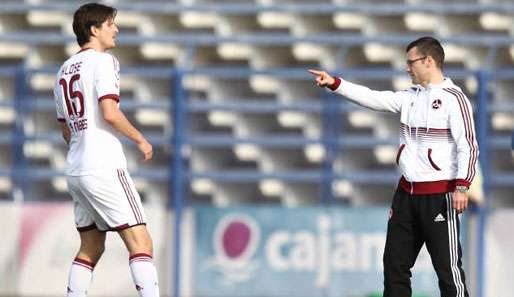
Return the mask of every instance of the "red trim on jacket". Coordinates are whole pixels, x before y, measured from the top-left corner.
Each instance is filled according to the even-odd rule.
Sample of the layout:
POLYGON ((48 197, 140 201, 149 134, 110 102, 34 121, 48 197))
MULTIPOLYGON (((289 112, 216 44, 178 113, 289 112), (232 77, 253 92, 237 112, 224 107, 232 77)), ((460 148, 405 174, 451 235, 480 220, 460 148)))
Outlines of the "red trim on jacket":
POLYGON ((476 163, 478 159, 478 148, 475 144, 475 138, 472 121, 472 114, 468 106, 465 95, 461 92, 455 89, 451 88, 444 88, 444 90, 453 95, 457 99, 463 120, 465 136, 469 146, 470 150, 470 155, 468 163, 468 171, 465 181, 471 183, 476 173, 476 163))
POLYGON ((331 85, 326 86, 331 90, 334 91, 338 89, 341 83, 341 79, 337 77, 335 77, 335 82, 331 85))
POLYGON ((431 154, 432 154, 432 150, 433 149, 429 148, 427 153, 428 159, 431 165, 435 170, 440 171, 441 169, 433 160, 431 154))
MULTIPOLYGON (((466 182, 463 180, 444 180, 424 182, 409 182, 402 176, 399 182, 399 186, 405 191, 412 194, 419 195, 424 195, 454 192, 456 185, 466 185, 464 184, 459 184, 460 181, 466 182)), ((469 184, 465 186, 469 186, 469 184)))
POLYGON ((458 186, 463 186, 470 187, 471 183, 469 181, 462 179, 456 179, 455 185, 458 186))
POLYGON ((401 144, 398 150, 396 158, 396 164, 399 165, 399 162, 401 154, 403 151, 406 145, 407 144, 401 144))

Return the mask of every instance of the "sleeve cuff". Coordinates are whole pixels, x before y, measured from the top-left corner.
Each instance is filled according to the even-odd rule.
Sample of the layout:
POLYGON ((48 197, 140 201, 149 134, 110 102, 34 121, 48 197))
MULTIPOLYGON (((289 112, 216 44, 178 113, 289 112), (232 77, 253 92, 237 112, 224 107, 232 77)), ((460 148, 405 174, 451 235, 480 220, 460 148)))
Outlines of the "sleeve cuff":
POLYGON ((57 118, 57 121, 61 122, 65 122, 65 119, 63 118, 57 118))
POLYGON ((339 77, 335 77, 335 81, 332 85, 326 86, 332 91, 336 91, 339 87, 341 83, 341 79, 339 77))
POLYGON ((456 179, 456 181, 455 185, 458 186, 464 186, 468 187, 472 184, 471 183, 463 179, 456 179))
POLYGON ((113 100, 117 102, 119 102, 120 98, 119 99, 119 95, 115 94, 108 94, 104 95, 98 98, 98 101, 101 101, 105 99, 109 99, 113 100))

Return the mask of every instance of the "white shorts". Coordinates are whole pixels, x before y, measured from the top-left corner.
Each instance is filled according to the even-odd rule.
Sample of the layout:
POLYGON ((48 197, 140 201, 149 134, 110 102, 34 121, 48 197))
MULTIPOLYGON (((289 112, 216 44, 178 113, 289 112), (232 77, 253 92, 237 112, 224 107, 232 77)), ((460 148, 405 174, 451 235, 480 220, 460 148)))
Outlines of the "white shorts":
POLYGON ((146 224, 146 218, 143 209, 140 197, 128 172, 122 169, 111 170, 90 175, 78 176, 67 176, 67 180, 69 191, 74 201, 74 210, 76 227, 79 232, 90 230, 95 228, 101 231, 119 231, 135 225, 146 224))

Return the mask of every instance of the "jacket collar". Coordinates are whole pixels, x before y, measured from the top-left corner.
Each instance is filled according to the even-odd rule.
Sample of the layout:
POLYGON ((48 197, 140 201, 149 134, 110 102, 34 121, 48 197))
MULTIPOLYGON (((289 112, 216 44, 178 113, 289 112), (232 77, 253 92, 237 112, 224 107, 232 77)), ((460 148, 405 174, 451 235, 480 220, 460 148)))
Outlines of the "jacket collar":
POLYGON ((450 78, 446 77, 445 77, 443 81, 441 83, 435 84, 430 83, 427 87, 423 87, 422 85, 418 84, 415 87, 415 88, 418 92, 421 91, 433 89, 453 88, 456 88, 460 90, 460 88, 454 84, 452 80, 450 78))

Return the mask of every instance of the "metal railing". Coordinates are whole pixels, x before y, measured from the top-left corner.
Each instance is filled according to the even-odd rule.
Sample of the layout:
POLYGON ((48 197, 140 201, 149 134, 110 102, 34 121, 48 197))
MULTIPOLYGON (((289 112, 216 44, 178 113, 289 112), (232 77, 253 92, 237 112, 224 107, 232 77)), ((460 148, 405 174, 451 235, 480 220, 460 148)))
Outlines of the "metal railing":
MULTIPOLYGON (((180 235, 181 212, 187 200, 185 187, 187 183, 196 178, 204 178, 221 181, 242 182, 257 181, 270 178, 286 181, 295 181, 320 184, 322 189, 320 203, 331 203, 333 199, 331 185, 334 180, 344 179, 358 183, 373 181, 394 185, 397 175, 395 171, 385 170, 375 170, 355 172, 337 172, 332 165, 335 154, 338 150, 350 147, 371 147, 381 144, 395 144, 397 139, 382 140, 368 137, 348 137, 338 132, 337 119, 342 114, 355 110, 356 108, 333 96, 320 92, 326 99, 319 102, 306 98, 296 103, 286 104, 278 102, 241 102, 237 97, 222 103, 203 102, 189 98, 183 84, 183 78, 189 75, 200 74, 212 77, 246 77, 257 74, 286 79, 307 81, 311 79, 304 69, 270 69, 263 71, 254 71, 250 69, 209 68, 189 70, 171 69, 164 67, 153 68, 128 68, 125 73, 135 74, 143 76, 169 77, 172 100, 153 103, 142 103, 134 102, 122 107, 132 111, 141 108, 168 109, 173 116, 173 135, 154 135, 151 141, 157 145, 172 145, 174 154, 170 157, 170 164, 137 172, 136 176, 149 177, 171 183, 169 199, 170 205, 175 211, 175 259, 176 273, 180 264, 180 235), (185 148, 198 147, 229 147, 242 143, 255 144, 272 147, 300 147, 314 143, 322 145, 327 152, 326 157, 319 169, 300 172, 278 172, 266 173, 258 170, 197 172, 188 167, 187 156, 183 154, 185 148), (256 137, 242 138, 230 134, 218 135, 195 134, 188 129, 187 125, 190 115, 200 112, 207 112, 214 110, 227 110, 238 112, 271 113, 281 110, 292 110, 319 113, 323 121, 323 135, 315 139, 299 136, 256 137)), ((59 132, 42 134, 27 135, 24 131, 24 118, 27 113, 54 109, 52 97, 34 97, 29 88, 28 78, 35 73, 55 73, 55 68, 33 70, 20 67, 0 68, 0 75, 7 76, 16 75, 16 88, 14 100, 9 103, 2 103, 2 107, 12 107, 17 115, 11 134, 0 137, 0 143, 11 144, 13 155, 11 168, 0 168, 0 176, 10 176, 15 187, 23 191, 29 187, 32 181, 48 179, 63 174, 59 169, 34 167, 27 163, 23 151, 23 143, 40 138, 55 143, 62 141, 59 132)), ((482 71, 476 72, 448 69, 447 74, 451 77, 462 79, 474 74, 478 83, 478 89, 475 100, 475 115, 477 136, 481 151, 480 159, 486 196, 490 189, 500 185, 514 186, 514 174, 510 172, 499 172, 490 166, 489 158, 496 150, 510 150, 510 137, 489 135, 491 114, 496 111, 514 111, 514 104, 505 103, 499 104, 490 101, 488 86, 491 80, 510 78, 514 78, 514 71, 502 70, 495 72, 482 71)), ((477 292, 483 292, 484 276, 484 263, 483 259, 485 242, 484 235, 490 203, 487 196, 486 203, 478 208, 479 230, 477 263, 478 285, 477 292)), ((350 70, 342 70, 343 75, 349 79, 368 78, 389 78, 399 73, 392 70, 350 70)), ((179 295, 180 274, 175 273, 175 296, 179 295)))
MULTIPOLYGON (((184 4, 170 1, 146 1, 142 3, 116 3, 116 7, 121 11, 126 11, 142 13, 165 14, 175 14, 185 12, 205 12, 225 14, 253 14, 261 12, 282 12, 299 13, 312 15, 321 14, 331 14, 335 12, 343 12, 360 13, 374 15, 401 15, 411 12, 433 13, 440 15, 448 14, 455 15, 461 14, 465 15, 482 13, 486 12, 507 13, 514 13, 514 5, 510 3, 443 3, 437 2, 433 3, 429 1, 422 3, 363 3, 359 2, 351 3, 293 3, 272 3, 264 5, 257 3, 241 3, 237 1, 230 3, 216 3, 216 1, 199 3, 184 4)), ((8 14, 25 13, 29 11, 43 11, 74 12, 79 4, 70 1, 34 4, 30 3, 3 3, 0 12, 8 14)))

